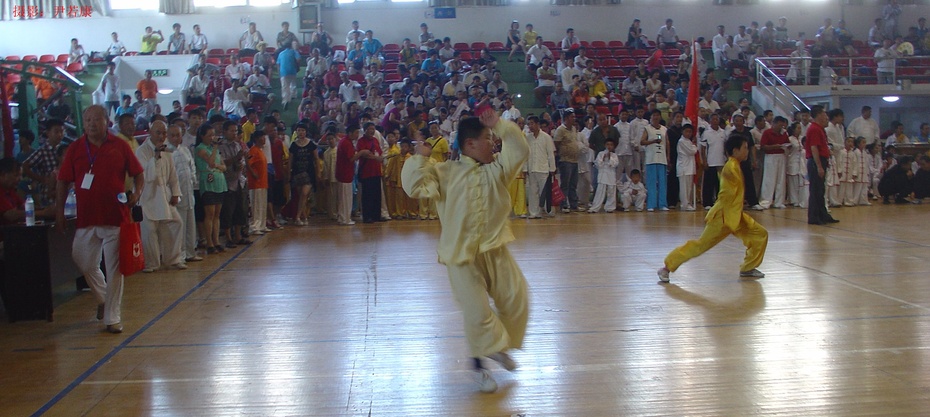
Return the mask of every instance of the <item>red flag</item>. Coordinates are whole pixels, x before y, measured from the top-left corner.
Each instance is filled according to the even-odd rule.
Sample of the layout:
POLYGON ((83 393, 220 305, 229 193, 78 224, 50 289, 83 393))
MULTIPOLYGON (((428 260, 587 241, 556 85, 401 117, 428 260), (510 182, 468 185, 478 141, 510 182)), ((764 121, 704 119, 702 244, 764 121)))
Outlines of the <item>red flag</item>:
POLYGON ((685 109, 685 115, 695 127, 695 131, 697 131, 698 109, 700 83, 700 79, 698 67, 698 55, 700 51, 697 47, 697 43, 692 42, 691 46, 692 50, 692 60, 690 72, 689 89, 685 109))
MULTIPOLYGON (((691 45, 692 51, 692 60, 690 72, 689 89, 685 109, 685 115, 691 122, 693 127, 694 135, 698 136, 698 118, 700 79, 698 63, 698 55, 700 51, 697 43, 692 41, 691 45)), ((700 150, 695 156, 695 165, 696 169, 700 169, 701 165, 700 150)), ((694 183, 697 184, 699 175, 694 175, 694 183)))

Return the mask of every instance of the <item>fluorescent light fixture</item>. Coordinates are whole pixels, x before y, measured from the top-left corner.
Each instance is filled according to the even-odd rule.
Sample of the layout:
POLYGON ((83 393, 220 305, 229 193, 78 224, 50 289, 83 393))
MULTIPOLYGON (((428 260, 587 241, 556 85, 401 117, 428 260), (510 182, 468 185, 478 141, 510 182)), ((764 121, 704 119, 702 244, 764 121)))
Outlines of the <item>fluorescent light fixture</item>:
POLYGON ((900 97, 896 96, 885 96, 884 95, 883 100, 887 102, 892 103, 899 101, 900 97))
POLYGON ((158 93, 161 94, 165 95, 173 93, 174 90, 172 89, 162 89, 158 90, 158 93))

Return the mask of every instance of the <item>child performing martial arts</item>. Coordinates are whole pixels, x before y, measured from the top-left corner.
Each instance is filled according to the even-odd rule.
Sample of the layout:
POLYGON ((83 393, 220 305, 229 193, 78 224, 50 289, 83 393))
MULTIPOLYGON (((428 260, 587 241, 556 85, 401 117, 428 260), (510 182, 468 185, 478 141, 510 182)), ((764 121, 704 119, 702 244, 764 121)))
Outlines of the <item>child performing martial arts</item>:
POLYGON ((497 114, 488 109, 478 113, 480 118, 471 117, 460 120, 456 140, 462 156, 459 160, 440 162, 430 159, 431 149, 427 143, 419 143, 415 155, 405 163, 402 172, 402 186, 410 197, 435 201, 442 228, 437 251, 440 263, 446 265, 453 294, 463 313, 466 339, 472 355, 479 391, 494 392, 498 384, 482 365, 481 357, 489 357, 511 372, 517 366, 506 351, 522 347, 528 316, 528 292, 525 278, 505 245, 514 239, 509 222, 511 204, 508 188, 528 157, 529 149, 526 139, 516 124, 499 118, 497 114), (495 158, 491 131, 502 140, 502 150, 495 158), (490 306, 488 296, 494 300, 496 312, 490 306))
POLYGON ((705 218, 705 228, 699 239, 689 241, 672 251, 665 259, 665 266, 658 270, 659 279, 663 282, 668 282, 670 272, 674 272, 683 263, 706 252, 731 234, 741 239, 747 248, 745 257, 740 269, 740 277, 763 278, 764 274, 756 269, 762 262, 767 244, 768 232, 751 217, 743 212, 744 198, 744 183, 740 163, 746 160, 749 153, 748 144, 745 137, 740 135, 731 135, 726 141, 724 146, 728 159, 721 172, 720 189, 716 202, 705 218))

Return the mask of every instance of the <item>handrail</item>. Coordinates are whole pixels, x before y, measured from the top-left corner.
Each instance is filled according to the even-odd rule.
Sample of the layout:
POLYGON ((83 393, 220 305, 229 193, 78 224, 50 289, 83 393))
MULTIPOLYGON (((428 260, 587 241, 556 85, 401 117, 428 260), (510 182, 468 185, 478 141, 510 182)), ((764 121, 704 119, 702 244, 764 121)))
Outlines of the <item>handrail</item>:
POLYGON ((755 61, 757 72, 757 83, 756 87, 761 88, 771 96, 776 108, 779 108, 778 104, 782 103, 791 107, 793 111, 810 110, 809 106, 799 97, 793 91, 788 85, 763 62, 758 57, 755 61), (780 96, 788 96, 786 101, 779 98, 780 96))

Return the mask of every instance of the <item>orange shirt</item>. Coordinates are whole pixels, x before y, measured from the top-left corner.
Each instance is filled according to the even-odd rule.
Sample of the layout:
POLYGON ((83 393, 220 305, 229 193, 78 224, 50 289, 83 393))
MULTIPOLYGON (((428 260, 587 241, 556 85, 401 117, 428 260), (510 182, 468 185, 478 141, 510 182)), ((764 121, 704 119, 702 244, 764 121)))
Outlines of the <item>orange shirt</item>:
POLYGON ((257 146, 253 146, 248 153, 249 157, 248 162, 248 166, 252 169, 247 172, 248 185, 249 189, 268 189, 268 174, 267 161, 261 147, 257 146), (258 176, 253 176, 251 171, 255 171, 258 176))
POLYGON ((157 99, 157 92, 158 88, 157 84, 154 80, 142 79, 137 84, 137 90, 141 91, 143 99, 157 99))
POLYGON ((32 81, 38 97, 46 100, 50 97, 55 93, 55 89, 49 81, 41 78, 33 77, 32 81))

